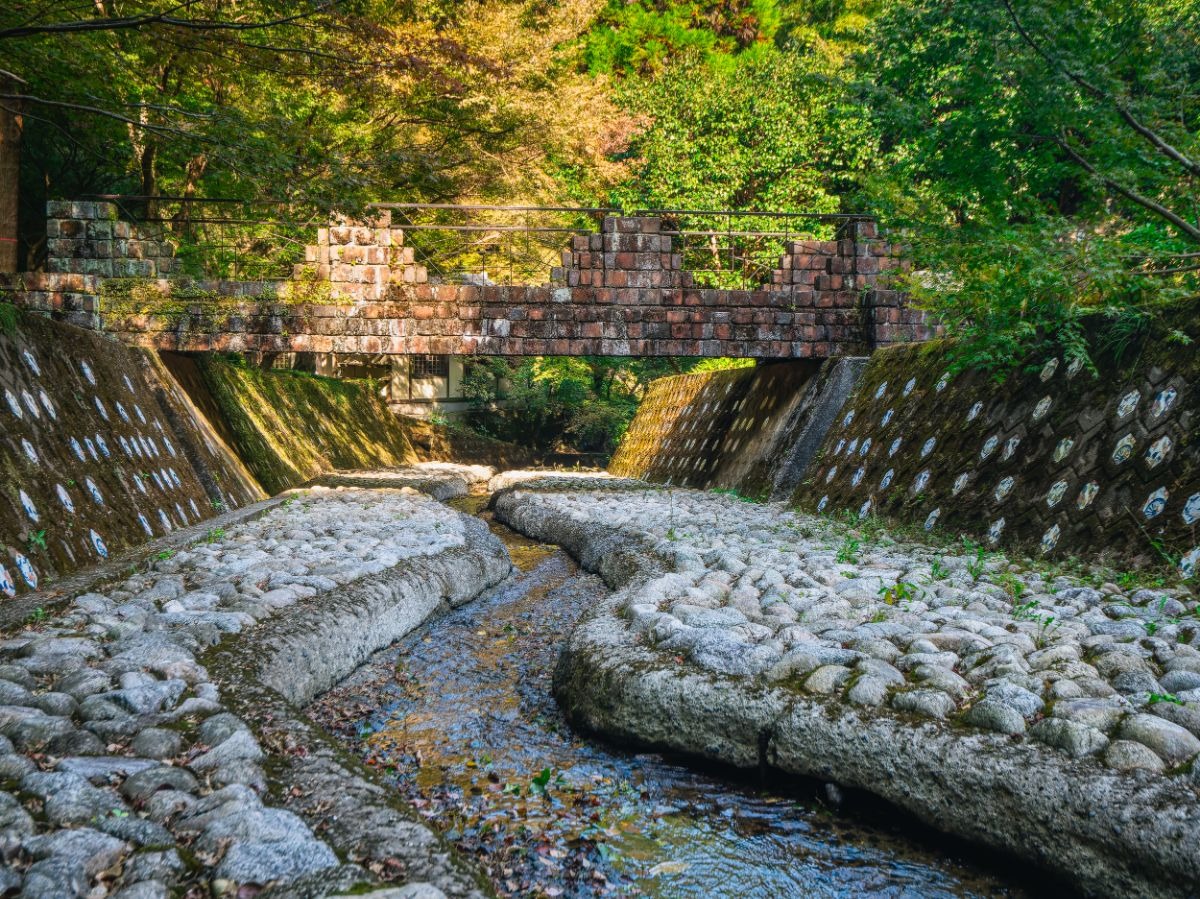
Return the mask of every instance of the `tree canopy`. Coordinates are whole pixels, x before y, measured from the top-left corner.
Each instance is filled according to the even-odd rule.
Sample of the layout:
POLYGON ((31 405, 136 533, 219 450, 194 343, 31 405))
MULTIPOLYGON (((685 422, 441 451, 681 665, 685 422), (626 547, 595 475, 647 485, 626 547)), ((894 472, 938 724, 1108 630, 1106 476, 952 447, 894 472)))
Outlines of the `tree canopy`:
POLYGON ((954 328, 967 361, 1004 368, 1032 344, 1051 340, 1083 354, 1080 316, 1099 309, 1128 331, 1179 297, 1194 295, 1200 259, 1200 0, 700 0, 303 0, 101 0, 93 4, 15 0, 0 8, 4 67, 25 81, 0 93, 0 104, 25 112, 24 197, 31 223, 46 198, 98 193, 280 201, 294 214, 354 212, 374 200, 430 200, 875 213, 889 233, 912 245, 918 271, 906 287, 954 328))

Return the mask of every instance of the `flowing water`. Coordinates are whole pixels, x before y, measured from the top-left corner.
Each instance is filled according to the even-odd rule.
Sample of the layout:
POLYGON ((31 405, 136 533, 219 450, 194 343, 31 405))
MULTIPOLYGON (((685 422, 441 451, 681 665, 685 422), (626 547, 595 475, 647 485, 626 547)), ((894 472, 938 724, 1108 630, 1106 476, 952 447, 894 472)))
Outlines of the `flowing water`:
POLYGON ((564 552, 534 543, 494 524, 520 570, 513 578, 461 609, 432 621, 377 657, 347 682, 321 699, 310 711, 353 744, 370 764, 384 770, 396 789, 464 850, 480 860, 502 894, 525 896, 786 897, 799 896, 1031 896, 1038 892, 1030 882, 1017 883, 995 863, 855 796, 840 811, 826 807, 819 785, 788 782, 771 775, 768 788, 737 772, 703 770, 657 754, 625 751, 572 732, 549 692, 558 647, 578 618, 606 589, 598 577, 582 572, 564 552))

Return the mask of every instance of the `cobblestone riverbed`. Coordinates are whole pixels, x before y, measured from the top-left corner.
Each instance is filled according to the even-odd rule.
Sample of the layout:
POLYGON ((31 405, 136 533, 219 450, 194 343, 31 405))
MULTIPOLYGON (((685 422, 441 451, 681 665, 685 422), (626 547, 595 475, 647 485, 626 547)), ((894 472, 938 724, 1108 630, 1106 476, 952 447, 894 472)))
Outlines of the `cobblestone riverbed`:
MULTIPOLYGON (((139 572, 75 598, 62 616, 29 625, 0 642, 0 894, 55 899, 112 895, 125 899, 222 894, 251 895, 268 886, 279 895, 325 895, 379 881, 371 872, 350 864, 313 831, 313 825, 269 797, 268 754, 254 734, 254 722, 234 714, 200 658, 207 646, 245 633, 249 640, 259 623, 400 565, 413 566, 464 544, 464 516, 413 490, 315 490, 298 492, 259 518, 200 535, 196 542, 176 551, 166 550, 139 572)), ((470 885, 459 894, 476 893, 470 872, 459 878, 470 885)))
POLYGON ((500 530, 521 573, 470 604, 425 624, 318 701, 309 712, 388 776, 400 794, 486 867, 499 891, 511 896, 591 896, 756 897, 873 895, 952 896, 1033 895, 1030 885, 1000 874, 995 863, 906 820, 855 797, 839 810, 820 784, 791 782, 770 788, 732 769, 706 770, 660 754, 628 751, 579 735, 567 725, 550 692, 559 647, 579 618, 609 592, 600 577, 580 571, 566 553, 500 530))
POLYGON ((557 692, 573 723, 614 737, 674 748, 744 766, 762 764, 870 790, 939 827, 1051 865, 1091 891, 1188 895, 1200 876, 1200 659, 1196 597, 1184 586, 1131 590, 1017 563, 967 544, 940 545, 896 538, 872 522, 847 525, 700 491, 628 489, 591 482, 538 484, 534 479, 499 494, 496 516, 523 533, 560 542, 618 589, 573 631, 560 665, 557 692))

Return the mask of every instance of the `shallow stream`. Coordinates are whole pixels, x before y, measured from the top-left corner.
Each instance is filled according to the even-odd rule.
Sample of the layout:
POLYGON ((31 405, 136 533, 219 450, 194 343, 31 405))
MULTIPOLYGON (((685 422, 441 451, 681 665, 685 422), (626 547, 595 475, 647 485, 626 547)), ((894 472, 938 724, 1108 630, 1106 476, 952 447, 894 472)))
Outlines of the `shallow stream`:
POLYGON ((359 749, 368 763, 384 770, 399 792, 463 849, 487 867, 500 893, 521 896, 789 897, 796 896, 1036 896, 1035 884, 1015 881, 1000 865, 854 795, 839 809, 830 807, 820 784, 770 783, 770 789, 737 772, 703 770, 657 754, 629 752, 572 732, 551 696, 551 677, 559 646, 575 622, 606 589, 599 578, 581 571, 567 554, 494 525, 520 570, 513 578, 463 608, 431 621, 382 654, 310 709, 314 716, 359 749))

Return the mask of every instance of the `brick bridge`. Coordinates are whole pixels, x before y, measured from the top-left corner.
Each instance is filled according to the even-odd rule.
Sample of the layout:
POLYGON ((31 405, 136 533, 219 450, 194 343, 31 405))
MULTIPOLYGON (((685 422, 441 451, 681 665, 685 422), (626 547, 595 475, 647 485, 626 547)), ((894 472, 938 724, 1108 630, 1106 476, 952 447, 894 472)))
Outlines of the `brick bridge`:
POLYGON ((162 277, 170 272, 169 247, 142 237, 106 203, 50 204, 48 273, 28 273, 7 284, 10 299, 82 325, 103 330, 131 344, 171 351, 301 352, 351 354, 687 356, 783 358, 816 358, 865 353, 881 345, 928 338, 935 332, 919 311, 907 308, 904 295, 888 287, 885 275, 907 266, 899 247, 878 237, 873 220, 853 219, 842 223, 838 239, 790 242, 768 286, 751 290, 696 288, 671 235, 662 232, 660 217, 605 217, 600 234, 576 236, 547 286, 431 284, 402 235, 384 220, 375 227, 351 225, 323 228, 290 282, 181 282, 162 277))

